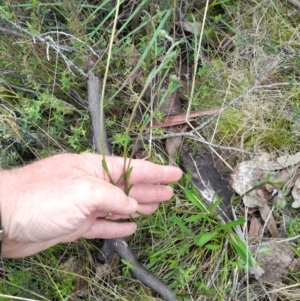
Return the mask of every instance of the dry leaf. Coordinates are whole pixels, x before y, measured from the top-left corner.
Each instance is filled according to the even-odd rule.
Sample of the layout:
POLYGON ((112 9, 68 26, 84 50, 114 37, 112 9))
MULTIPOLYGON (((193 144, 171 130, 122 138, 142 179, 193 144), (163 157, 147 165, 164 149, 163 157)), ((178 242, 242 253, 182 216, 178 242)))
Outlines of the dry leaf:
POLYGON ((254 159, 258 162, 260 169, 261 169, 265 171, 273 171, 282 169, 282 166, 277 162, 272 160, 271 155, 268 153, 263 153, 262 155, 254 159))
POLYGON ((267 222, 267 228, 274 239, 275 238, 279 238, 281 237, 276 225, 276 223, 272 214, 270 208, 266 202, 263 207, 258 207, 258 209, 262 218, 265 221, 263 222, 267 222))
POLYGON ((169 159, 169 165, 172 166, 177 166, 176 163, 176 156, 181 143, 181 138, 183 137, 175 137, 173 138, 168 138, 166 141, 166 149, 169 159))
POLYGON ((278 162, 272 161, 267 161, 269 162, 264 162, 260 164, 260 169, 264 171, 274 171, 283 169, 283 168, 278 162))
POLYGON ((135 153, 135 158, 138 159, 142 159, 144 160, 149 158, 150 157, 150 153, 147 151, 143 149, 141 149, 136 152, 135 153))
MULTIPOLYGON (((259 80, 260 85, 268 85, 278 83, 282 82, 281 81, 280 79, 274 76, 272 76, 268 75, 270 76, 266 76, 261 79, 260 78, 260 82, 259 80)), ((275 86, 274 88, 276 88, 275 86)))
MULTIPOLYGON (((268 182, 278 183, 282 183, 284 190, 280 192, 284 196, 288 194, 294 185, 299 173, 299 168, 300 152, 292 156, 282 156, 274 160, 270 161, 270 155, 265 154, 251 161, 245 161, 237 165, 231 176, 231 183, 232 187, 239 195, 243 195, 257 185, 258 181, 263 182, 269 175, 272 170, 274 173, 268 182)), ((245 205, 250 208, 258 206, 259 207, 264 207, 265 202, 272 196, 267 194, 270 193, 279 188, 269 183, 265 185, 265 189, 261 190, 256 189, 244 196, 243 200, 245 205)), ((298 194, 294 191, 295 196, 298 194)), ((299 205, 300 207, 300 200, 299 205)))
POLYGON ((248 237, 251 239, 252 238, 259 238, 262 234, 262 226, 259 222, 256 217, 252 216, 248 233, 248 237))
POLYGON ((267 170, 271 171, 280 170, 290 166, 294 166, 300 163, 300 152, 299 152, 294 155, 284 155, 280 157, 279 157, 275 160, 271 160, 270 155, 266 154, 257 158, 256 161, 260 162, 260 168, 263 170, 267 170))
MULTIPOLYGON (((284 183, 284 191, 283 195, 288 195, 291 189, 295 184, 295 182, 298 176, 298 170, 293 166, 291 166, 279 171, 274 174, 274 177, 271 178, 270 181, 276 183, 284 183)), ((266 187, 267 191, 272 192, 275 190, 273 189, 279 189, 273 186, 275 185, 267 184, 266 183, 266 187)))
MULTIPOLYGON (((174 138, 170 138, 166 139, 166 151, 168 155, 169 159, 169 165, 172 166, 177 166, 176 162, 176 158, 179 148, 181 144, 182 137, 172 137, 174 138)), ((186 130, 186 126, 176 126, 169 128, 170 131, 175 133, 179 132, 183 132, 186 130)))
POLYGON ((292 206, 294 208, 299 208, 300 206, 300 178, 299 176, 295 182, 295 185, 292 191, 292 195, 294 199, 294 203, 293 201, 292 206))
POLYGON ((277 158, 277 160, 276 160, 282 167, 283 168, 290 166, 292 166, 300 163, 300 152, 299 152, 294 155, 285 155, 277 158))
MULTIPOLYGON (((281 242, 271 241, 266 245, 260 247, 257 253, 257 257, 256 258, 260 265, 265 271, 261 278, 262 281, 267 283, 274 284, 282 281, 282 277, 288 272, 294 258, 294 253, 290 246, 287 242, 281 242)), ((256 251, 253 246, 251 248, 252 252, 256 251)))
POLYGON ((258 211, 258 208, 256 207, 252 208, 248 208, 247 206, 246 210, 247 209, 246 213, 248 214, 252 214, 258 211))
POLYGON ((59 265, 59 269, 63 270, 70 273, 78 273, 82 268, 82 262, 77 258, 79 257, 70 257, 70 258, 66 260, 66 261, 59 265))
POLYGON ((197 22, 198 23, 188 22, 176 22, 176 25, 181 26, 182 29, 187 32, 197 35, 199 31, 200 27, 201 29, 201 24, 197 22))
POLYGON ((260 178, 264 173, 259 167, 259 163, 255 160, 250 161, 246 161, 242 162, 236 166, 233 172, 230 177, 230 182, 233 188, 239 195, 243 195, 243 201, 246 207, 252 208, 257 207, 264 207, 265 203, 267 202, 267 198, 264 197, 264 193, 262 196, 262 191, 258 188, 250 191, 257 183, 260 178), (250 192, 246 194, 249 190, 250 192))
MULTIPOLYGON (((126 61, 128 65, 128 68, 134 70, 134 69, 137 65, 139 62, 139 53, 134 44, 132 43, 131 47, 130 52, 131 57, 126 61)), ((143 77, 143 73, 141 68, 140 68, 134 72, 135 73, 130 72, 127 77, 129 83, 133 83, 135 81, 142 85, 143 85, 143 81, 140 79, 143 77)))
POLYGON ((264 207, 264 206, 267 202, 267 199, 262 198, 257 195, 258 194, 257 190, 253 190, 248 194, 243 197, 243 202, 245 206, 249 208, 264 207))
POLYGON ((258 162, 254 160, 250 161, 246 161, 242 162, 235 167, 233 172, 230 177, 230 182, 232 186, 233 189, 240 195, 242 195, 254 187, 258 180, 262 175, 263 173, 259 166, 258 162))
POLYGON ((97 261, 94 263, 95 267, 95 277, 96 281, 98 281, 97 278, 99 279, 103 279, 111 275, 112 274, 116 274, 118 270, 119 269, 115 269, 118 267, 120 260, 119 254, 113 253, 109 260, 111 261, 108 263, 100 263, 97 261))

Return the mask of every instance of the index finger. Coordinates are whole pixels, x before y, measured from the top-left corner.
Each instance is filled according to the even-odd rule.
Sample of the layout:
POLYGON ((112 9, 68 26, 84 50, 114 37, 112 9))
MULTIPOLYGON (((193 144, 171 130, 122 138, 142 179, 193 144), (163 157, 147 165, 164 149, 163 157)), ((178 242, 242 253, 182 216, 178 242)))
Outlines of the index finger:
MULTIPOLYGON (((140 183, 159 184, 166 184, 178 181, 182 176, 182 172, 180 168, 172 166, 166 166, 155 164, 154 163, 138 159, 131 159, 130 166, 132 169, 129 180, 130 184, 140 183)), ((124 173, 124 158, 118 157, 105 157, 106 162, 108 170, 114 182, 117 182, 124 173)), ((108 177, 102 166, 102 156, 96 154, 86 153, 82 154, 91 164, 90 166, 93 170, 94 174, 99 177, 108 181, 109 181, 108 177)), ((126 167, 128 164, 130 159, 126 159, 126 167)))
POLYGON ((130 167, 132 169, 129 180, 130 184, 137 183, 162 184, 166 184, 178 181, 182 176, 182 170, 177 167, 171 166, 167 166, 156 164, 151 162, 138 159, 132 159, 130 163, 130 167))

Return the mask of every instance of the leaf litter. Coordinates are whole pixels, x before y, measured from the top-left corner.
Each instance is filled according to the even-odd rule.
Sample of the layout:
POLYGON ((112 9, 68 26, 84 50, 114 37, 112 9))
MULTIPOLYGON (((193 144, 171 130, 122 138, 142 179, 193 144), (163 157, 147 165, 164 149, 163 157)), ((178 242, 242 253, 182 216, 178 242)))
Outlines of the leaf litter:
POLYGON ((230 183, 233 189, 242 199, 247 213, 251 216, 248 234, 249 241, 257 244, 250 247, 251 251, 256 254, 255 258, 264 272, 260 280, 267 283, 282 283, 282 277, 288 273, 289 269, 293 266, 299 266, 299 263, 294 258, 294 254, 290 244, 284 238, 284 234, 279 232, 273 213, 274 205, 280 208, 286 207, 286 198, 291 195, 293 199, 292 208, 300 208, 300 152, 293 155, 285 155, 274 159, 268 154, 264 154, 251 160, 238 163, 230 177, 230 183))

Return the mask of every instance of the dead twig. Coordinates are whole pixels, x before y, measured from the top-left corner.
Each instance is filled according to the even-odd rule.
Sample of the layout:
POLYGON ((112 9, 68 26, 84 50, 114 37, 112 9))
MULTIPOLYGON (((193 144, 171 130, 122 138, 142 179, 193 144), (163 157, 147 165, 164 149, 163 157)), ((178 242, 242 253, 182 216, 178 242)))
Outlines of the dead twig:
MULTIPOLYGON (((85 42, 74 36, 64 32, 54 31, 50 31, 41 35, 36 35, 4 17, 3 14, 0 14, 0 18, 12 26, 17 30, 24 34, 32 39, 34 43, 40 42, 46 45, 46 52, 47 60, 50 60, 49 52, 49 48, 55 51, 64 61, 70 74, 73 74, 71 67, 75 68, 79 73, 86 77, 88 76, 84 71, 79 68, 71 61, 67 57, 62 51, 74 51, 78 52, 79 50, 75 48, 72 48, 61 45, 54 41, 51 34, 55 34, 56 36, 61 35, 70 38, 74 39, 78 42, 83 44, 92 54, 99 58, 99 55, 93 50, 94 49, 85 43, 85 42)), ((0 31, 13 35, 18 36, 18 32, 14 33, 14 31, 10 30, 0 27, 0 31)))
POLYGON ((102 146, 101 137, 102 137, 101 133, 103 133, 104 140, 103 143, 104 151, 105 155, 111 155, 109 144, 107 138, 106 131, 105 120, 100 120, 100 116, 99 118, 101 108, 100 101, 100 96, 101 86, 99 78, 95 76, 93 72, 89 72, 88 81, 88 97, 89 109, 92 121, 93 134, 94 146, 98 154, 102 154, 102 146))
MULTIPOLYGON (((178 132, 180 133, 175 133, 167 134, 162 136, 152 137, 152 141, 156 141, 163 140, 168 138, 181 137, 185 137, 190 138, 197 141, 205 144, 209 146, 221 149, 235 151, 243 153, 250 155, 258 155, 261 153, 247 151, 242 149, 236 148, 237 147, 224 146, 212 143, 200 138, 191 132, 178 132)), ((148 140, 147 136, 143 139, 148 140)))
MULTIPOLYGON (((185 113, 173 115, 169 115, 164 117, 160 121, 154 120, 153 121, 151 126, 156 127, 170 127, 172 126, 184 124, 193 120, 193 118, 210 115, 217 113, 220 111, 221 107, 217 107, 217 108, 204 109, 192 112, 188 115, 188 121, 187 118, 187 114, 185 113)), ((150 126, 150 125, 151 124, 147 125, 150 126)))

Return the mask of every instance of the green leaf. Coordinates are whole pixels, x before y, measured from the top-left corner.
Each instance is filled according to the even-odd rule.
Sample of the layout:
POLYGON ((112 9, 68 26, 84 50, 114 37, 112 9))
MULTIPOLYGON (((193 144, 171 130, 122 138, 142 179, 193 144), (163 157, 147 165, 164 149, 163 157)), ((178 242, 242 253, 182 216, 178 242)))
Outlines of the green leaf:
POLYGON ((272 248, 269 246, 263 246, 265 247, 261 247, 257 252, 257 254, 266 253, 266 254, 271 255, 272 253, 272 248))
POLYGON ((241 219, 237 219, 237 220, 226 223, 226 224, 219 227, 214 230, 218 230, 217 231, 223 230, 227 230, 231 228, 235 227, 239 225, 243 225, 245 222, 245 220, 241 219))
POLYGON ((206 248, 213 251, 216 250, 220 249, 221 245, 208 244, 204 246, 206 247, 204 248, 206 248))
POLYGON ((275 174, 273 173, 268 173, 263 180, 264 183, 266 183, 270 182, 273 177, 274 179, 275 174))
POLYGON ((110 184, 111 182, 114 186, 115 184, 109 172, 106 161, 103 157, 102 162, 102 166, 108 177, 110 181, 110 184))
POLYGON ((133 270, 134 269, 134 265, 133 265, 128 261, 124 259, 121 259, 121 262, 130 269, 133 270))
POLYGON ((126 178, 128 181, 131 175, 131 173, 133 169, 132 165, 131 168, 130 166, 126 172, 126 178))
POLYGON ((205 245, 208 242, 214 238, 217 234, 216 230, 206 234, 199 235, 199 236, 195 238, 195 241, 196 245, 201 246, 205 245))
POLYGON ((125 191, 126 195, 130 195, 129 194, 131 190, 134 185, 135 184, 131 184, 127 189, 126 193, 125 191))
POLYGON ((193 223, 197 222, 205 217, 199 214, 195 214, 197 215, 193 215, 189 217, 185 218, 185 222, 189 222, 193 223))
POLYGON ((234 239, 230 239, 229 241, 232 246, 240 257, 241 259, 247 266, 252 267, 254 266, 254 263, 252 259, 252 255, 249 249, 244 242, 240 239, 236 233, 232 232, 231 235, 232 235, 234 239))
MULTIPOLYGON (((215 209, 222 201, 222 199, 218 198, 220 199, 216 199, 212 204, 209 209, 209 211, 212 215, 213 214, 215 213, 215 209)), ((215 196, 217 196, 216 194, 215 196)))
POLYGON ((194 204, 198 209, 200 209, 201 212, 205 212, 208 213, 207 209, 206 208, 201 202, 201 200, 196 197, 189 189, 185 188, 184 190, 185 194, 190 202, 194 204))
POLYGON ((200 246, 205 244, 209 241, 215 236, 222 231, 229 230, 234 227, 238 225, 244 224, 245 221, 240 219, 240 220, 233 221, 221 226, 214 229, 210 232, 205 234, 201 234, 195 238, 195 243, 200 246))
POLYGON ((172 219, 175 223, 176 224, 178 225, 182 232, 183 232, 191 236, 193 236, 193 234, 184 224, 182 220, 175 216, 173 216, 172 219))
POLYGON ((271 184, 278 188, 280 188, 284 187, 285 183, 283 182, 272 182, 271 184))

